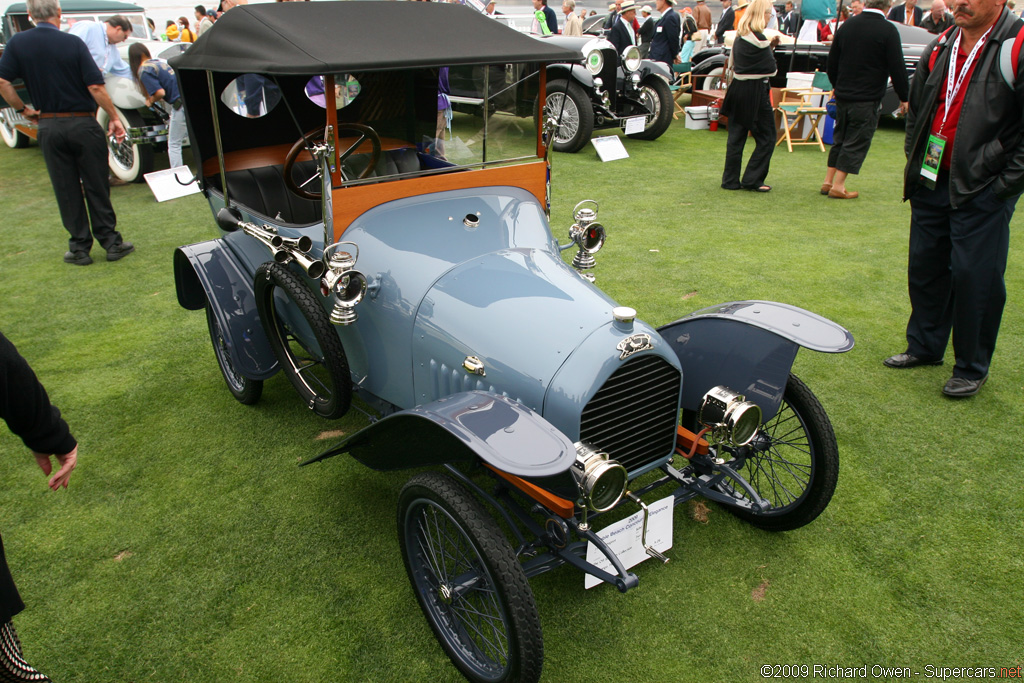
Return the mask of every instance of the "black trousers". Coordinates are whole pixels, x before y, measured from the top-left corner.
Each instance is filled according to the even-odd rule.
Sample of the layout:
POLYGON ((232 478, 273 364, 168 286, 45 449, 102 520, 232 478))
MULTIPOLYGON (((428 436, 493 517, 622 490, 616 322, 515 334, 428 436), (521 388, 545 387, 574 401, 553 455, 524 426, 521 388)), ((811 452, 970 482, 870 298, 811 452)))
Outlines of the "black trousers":
POLYGON ((14 616, 23 610, 25 606, 17 590, 6 561, 3 547, 2 538, 0 538, 0 623, 6 623, 14 616))
POLYGON ((837 117, 833 135, 833 144, 829 152, 828 166, 848 174, 857 174, 869 150, 877 126, 881 103, 877 101, 869 102, 847 102, 836 100, 837 117))
POLYGON ((941 172, 935 191, 920 187, 911 198, 911 222, 908 273, 908 285, 912 311, 907 328, 907 352, 925 359, 939 359, 943 357, 952 329, 955 360, 952 376, 975 380, 988 374, 1006 298, 1004 278, 1009 244, 1009 223, 1019 196, 1001 200, 990 187, 956 209, 949 206, 949 173, 941 172))
POLYGON ((756 90, 756 94, 752 93, 741 96, 740 102, 751 102, 753 110, 737 116, 730 112, 728 123, 728 136, 724 170, 722 180, 722 187, 729 189, 745 188, 750 189, 763 185, 768 174, 771 159, 777 138, 774 115, 770 102, 768 82, 756 81, 750 82, 734 81, 729 87, 756 90), (743 153, 748 133, 753 133, 755 148, 749 159, 741 181, 740 174, 743 153))
POLYGON ((116 229, 116 216, 111 203, 108 176, 106 133, 95 119, 90 117, 72 117, 68 118, 44 118, 39 121, 38 140, 55 193, 63 225, 70 234, 69 251, 89 252, 93 244, 93 236, 105 250, 122 242, 122 238, 116 229))

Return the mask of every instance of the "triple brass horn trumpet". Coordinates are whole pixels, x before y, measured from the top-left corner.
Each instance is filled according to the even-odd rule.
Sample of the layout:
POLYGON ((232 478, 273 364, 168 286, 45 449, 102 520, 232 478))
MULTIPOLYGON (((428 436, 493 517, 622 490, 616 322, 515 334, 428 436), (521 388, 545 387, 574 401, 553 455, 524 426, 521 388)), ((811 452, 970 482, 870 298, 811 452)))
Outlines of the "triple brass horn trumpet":
POLYGON ((271 251, 275 262, 283 264, 295 261, 307 274, 311 279, 318 279, 324 274, 326 267, 322 260, 312 258, 307 253, 312 247, 312 240, 307 236, 302 236, 298 238, 289 238, 279 235, 276 231, 250 223, 240 221, 239 226, 244 233, 253 237, 266 245, 271 251))

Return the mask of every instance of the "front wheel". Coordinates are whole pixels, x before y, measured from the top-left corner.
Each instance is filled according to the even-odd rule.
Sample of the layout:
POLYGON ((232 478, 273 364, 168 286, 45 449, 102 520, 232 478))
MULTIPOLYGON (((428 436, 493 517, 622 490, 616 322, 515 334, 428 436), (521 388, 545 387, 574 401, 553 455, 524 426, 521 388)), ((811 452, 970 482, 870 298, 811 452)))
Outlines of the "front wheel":
POLYGON ((25 148, 29 146, 30 138, 16 129, 15 124, 8 119, 13 115, 14 110, 11 107, 0 112, 0 136, 8 147, 13 148, 25 148))
POLYGON ((215 356, 230 393, 242 404, 252 405, 258 402, 261 396, 263 388, 263 381, 249 378, 242 375, 236 371, 227 348, 223 333, 213 312, 211 304, 208 302, 206 306, 206 314, 209 332, 214 350, 215 356))
MULTIPOLYGON (((144 175, 154 170, 154 151, 152 145, 146 144, 132 143, 127 136, 120 144, 107 135, 108 151, 108 162, 111 173, 118 178, 127 182, 140 183, 144 181, 144 175)), ((146 125, 144 119, 137 111, 114 108, 126 131, 132 128, 139 128, 146 125)), ((102 126, 105 136, 108 129, 110 119, 105 110, 101 108, 97 112, 97 121, 102 126)))
POLYGON ((269 342, 288 379, 310 409, 328 420, 342 417, 350 407, 352 395, 351 379, 346 355, 334 327, 311 290, 302 282, 301 278, 282 264, 267 262, 256 270, 254 287, 257 309, 269 342))
MULTIPOLYGON (((760 528, 773 531, 791 530, 804 526, 817 518, 830 502, 837 483, 839 464, 837 443, 832 426, 820 402, 800 379, 790 373, 779 410, 773 418, 763 425, 748 447, 748 454, 738 472, 760 496, 773 506, 766 511, 758 512, 726 505, 730 512, 760 528)), ((746 500, 743 491, 733 482, 727 480, 718 487, 720 491, 740 501, 746 500)))
POLYGON ((592 105, 585 91, 576 83, 563 80, 551 81, 547 89, 544 112, 545 118, 560 116, 559 125, 554 135, 553 149, 560 152, 575 153, 582 149, 590 140, 594 126, 594 117, 592 105))
POLYGON ((643 131, 629 135, 632 139, 651 140, 656 139, 666 132, 671 122, 674 109, 674 103, 670 87, 662 78, 655 76, 644 80, 640 86, 640 101, 646 111, 647 120, 643 131))
POLYGON ((399 496, 398 529, 403 560, 416 597, 436 637, 455 666, 471 681, 492 683, 518 681, 527 683, 539 680, 543 662, 543 643, 539 617, 532 590, 519 562, 497 524, 464 488, 448 476, 430 472, 412 477, 399 496))

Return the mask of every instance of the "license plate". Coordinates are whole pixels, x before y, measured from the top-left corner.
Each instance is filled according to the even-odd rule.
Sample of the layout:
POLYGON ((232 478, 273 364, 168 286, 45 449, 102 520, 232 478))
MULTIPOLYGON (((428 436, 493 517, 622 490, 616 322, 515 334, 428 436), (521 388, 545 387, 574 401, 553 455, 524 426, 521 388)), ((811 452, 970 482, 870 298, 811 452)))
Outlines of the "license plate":
POLYGON ((646 116, 637 116, 625 120, 624 131, 626 135, 640 133, 644 131, 646 120, 646 116))

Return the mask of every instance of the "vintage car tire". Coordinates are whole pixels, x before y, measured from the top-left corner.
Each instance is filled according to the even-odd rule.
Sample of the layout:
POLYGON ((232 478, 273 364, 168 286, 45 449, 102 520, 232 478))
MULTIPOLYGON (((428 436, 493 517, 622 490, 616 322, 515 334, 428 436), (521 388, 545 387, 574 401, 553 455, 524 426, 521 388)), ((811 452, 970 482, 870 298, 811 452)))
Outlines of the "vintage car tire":
MULTIPOLYGON (((833 428, 820 402, 800 379, 790 374, 779 411, 761 430, 761 435, 768 440, 767 446, 748 458, 739 472, 762 497, 780 506, 766 512, 755 513, 731 506, 725 506, 731 513, 762 529, 773 531, 785 531, 802 527, 817 518, 830 502, 836 486, 839 467, 838 449, 833 428), (808 482, 802 481, 801 472, 809 478, 808 482), (791 500, 776 500, 788 494, 791 500)), ((724 486, 719 489, 731 495, 741 496, 734 487, 724 486)))
POLYGON ((717 67, 702 78, 700 90, 725 90, 726 83, 724 71, 723 67, 717 67))
POLYGON ((674 103, 670 87, 662 78, 655 76, 650 76, 641 83, 640 87, 643 94, 655 101, 656 105, 654 115, 642 132, 631 134, 627 136, 634 139, 649 140, 656 139, 665 133, 671 124, 674 107, 674 103))
MULTIPOLYGON (((0 136, 8 147, 20 149, 27 148, 30 143, 30 138, 16 129, 13 125, 9 124, 5 116, 0 115, 0 136)), ((14 111, 12 108, 6 111, 14 111)))
MULTIPOLYGON (((127 182, 140 183, 144 181, 144 175, 154 170, 154 150, 152 146, 147 144, 130 143, 126 140, 121 143, 114 142, 107 137, 108 151, 108 162, 111 173, 118 178, 127 182)), ((142 116, 134 110, 123 110, 119 108, 115 108, 119 118, 125 129, 142 127, 146 125, 142 116)), ((109 116, 101 107, 97 112, 97 120, 106 134, 109 123, 109 116)))
POLYGON ((545 113, 557 114, 562 107, 561 97, 553 98, 553 94, 565 97, 565 108, 563 115, 564 124, 559 126, 559 130, 556 134, 553 148, 558 152, 573 153, 580 151, 590 140, 594 127, 594 118, 592 105, 586 93, 578 84, 562 80, 555 80, 548 85, 545 106, 545 113), (560 135, 562 129, 568 127, 566 135, 560 135))
POLYGON ((514 552, 497 524, 476 499, 450 477, 433 471, 414 476, 401 491, 398 508, 398 530, 403 560, 417 600, 436 637, 455 666, 471 681, 488 682, 513 681, 532 682, 539 680, 543 663, 543 641, 539 615, 529 582, 514 552), (468 590, 452 595, 444 592, 455 577, 467 578, 475 583, 468 590), (503 642, 505 657, 495 650, 495 645, 478 635, 481 622, 503 642), (440 552, 447 555, 446 562, 431 562, 440 552))
POLYGON ((258 312, 269 342, 285 374, 308 407, 325 419, 337 419, 346 414, 351 405, 352 387, 347 357, 337 334, 326 313, 311 290, 303 283, 301 277, 281 264, 268 262, 260 266, 256 271, 254 288, 258 312), (288 299, 308 325, 318 348, 307 348, 277 313, 277 305, 288 299), (316 366, 321 368, 315 372, 308 372, 316 366))
POLYGON ((262 394, 263 386, 263 380, 256 380, 242 376, 235 370, 223 341, 219 326, 212 311, 211 306, 208 302, 205 308, 209 332, 216 359, 228 389, 235 399, 246 405, 252 405, 258 402, 262 394))

